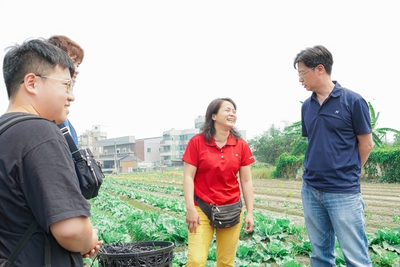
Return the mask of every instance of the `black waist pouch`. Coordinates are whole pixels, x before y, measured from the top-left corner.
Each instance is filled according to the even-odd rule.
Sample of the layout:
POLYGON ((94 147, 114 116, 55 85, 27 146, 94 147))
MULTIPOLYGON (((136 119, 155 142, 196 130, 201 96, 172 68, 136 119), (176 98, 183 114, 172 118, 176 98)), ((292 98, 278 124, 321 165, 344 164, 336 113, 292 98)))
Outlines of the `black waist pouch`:
POLYGON ((202 211, 206 214, 210 221, 210 225, 215 228, 228 228, 233 226, 239 223, 242 209, 242 202, 240 198, 238 202, 232 204, 217 206, 213 204, 208 204, 195 195, 194 197, 202 211))

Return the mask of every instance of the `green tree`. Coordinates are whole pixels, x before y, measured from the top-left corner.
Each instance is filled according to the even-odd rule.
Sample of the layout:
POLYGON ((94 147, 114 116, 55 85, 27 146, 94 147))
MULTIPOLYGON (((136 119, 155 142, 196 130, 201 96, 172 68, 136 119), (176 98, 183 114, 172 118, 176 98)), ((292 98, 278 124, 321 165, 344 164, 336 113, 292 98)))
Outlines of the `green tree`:
POLYGON ((275 165, 277 159, 283 152, 289 153, 292 149, 291 144, 296 137, 285 135, 279 127, 274 124, 272 124, 268 130, 263 133, 263 134, 252 139, 248 142, 257 161, 267 163, 271 165, 275 165))
POLYGON ((396 148, 400 147, 400 134, 395 134, 394 136, 394 140, 392 146, 396 148))
MULTIPOLYGON (((304 155, 308 146, 308 140, 307 138, 302 136, 302 126, 301 121, 298 121, 286 127, 285 131, 285 135, 290 136, 288 137, 293 138, 291 145, 293 147, 290 153, 292 155, 304 155)), ((299 101, 301 105, 302 103, 303 105, 303 101, 299 101)))
POLYGON ((308 146, 308 140, 307 138, 302 136, 301 121, 298 121, 287 127, 285 133, 289 137, 294 139, 291 144, 292 148, 293 147, 290 153, 292 155, 304 155, 306 150, 308 146))
POLYGON ((381 147, 385 144, 384 143, 383 139, 388 135, 386 134, 390 132, 395 134, 398 135, 400 134, 400 131, 392 128, 377 128, 380 112, 375 113, 375 111, 373 106, 369 101, 368 103, 370 114, 371 119, 372 135, 375 146, 380 147, 381 147))

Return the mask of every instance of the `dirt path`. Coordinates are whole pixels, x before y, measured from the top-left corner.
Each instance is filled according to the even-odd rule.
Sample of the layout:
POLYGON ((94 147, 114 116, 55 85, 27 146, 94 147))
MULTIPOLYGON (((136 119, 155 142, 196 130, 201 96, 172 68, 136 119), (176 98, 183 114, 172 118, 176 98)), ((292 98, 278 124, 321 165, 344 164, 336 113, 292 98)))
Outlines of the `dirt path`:
MULTIPOLYGON (((293 222, 297 224, 304 224, 303 213, 300 193, 302 182, 293 180, 259 179, 254 179, 255 197, 255 209, 265 212, 274 214, 275 217, 284 217, 288 218, 293 222)), ((365 205, 365 213, 366 229, 368 233, 374 233, 379 229, 384 227, 393 228, 400 227, 400 185, 396 184, 385 184, 361 183, 361 189, 365 205)))

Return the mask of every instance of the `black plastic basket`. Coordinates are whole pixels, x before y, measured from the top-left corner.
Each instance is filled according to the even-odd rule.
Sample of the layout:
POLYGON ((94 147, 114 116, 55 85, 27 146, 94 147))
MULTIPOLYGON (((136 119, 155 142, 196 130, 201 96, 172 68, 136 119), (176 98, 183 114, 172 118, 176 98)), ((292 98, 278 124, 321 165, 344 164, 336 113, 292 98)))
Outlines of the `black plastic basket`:
POLYGON ((144 242, 124 243, 118 242, 101 246, 97 256, 99 267, 161 267, 172 266, 174 242, 165 241, 148 241, 144 242))

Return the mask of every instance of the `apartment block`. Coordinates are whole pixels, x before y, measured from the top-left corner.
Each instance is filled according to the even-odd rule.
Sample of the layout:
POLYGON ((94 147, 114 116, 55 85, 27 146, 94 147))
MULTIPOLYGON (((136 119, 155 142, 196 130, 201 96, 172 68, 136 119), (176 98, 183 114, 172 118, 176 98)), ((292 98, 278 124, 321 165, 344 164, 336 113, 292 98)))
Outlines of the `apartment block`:
POLYGON ((98 145, 99 141, 107 139, 107 134, 105 130, 105 127, 100 125, 93 125, 91 130, 86 130, 86 132, 78 136, 78 140, 79 148, 89 148, 92 152, 95 158, 97 158, 103 153, 102 148, 102 147, 98 145))
POLYGON ((199 129, 193 128, 194 129, 178 130, 173 129, 163 132, 162 140, 160 146, 160 151, 161 165, 169 167, 176 167, 183 166, 182 158, 188 142, 195 134, 199 133, 199 129))

